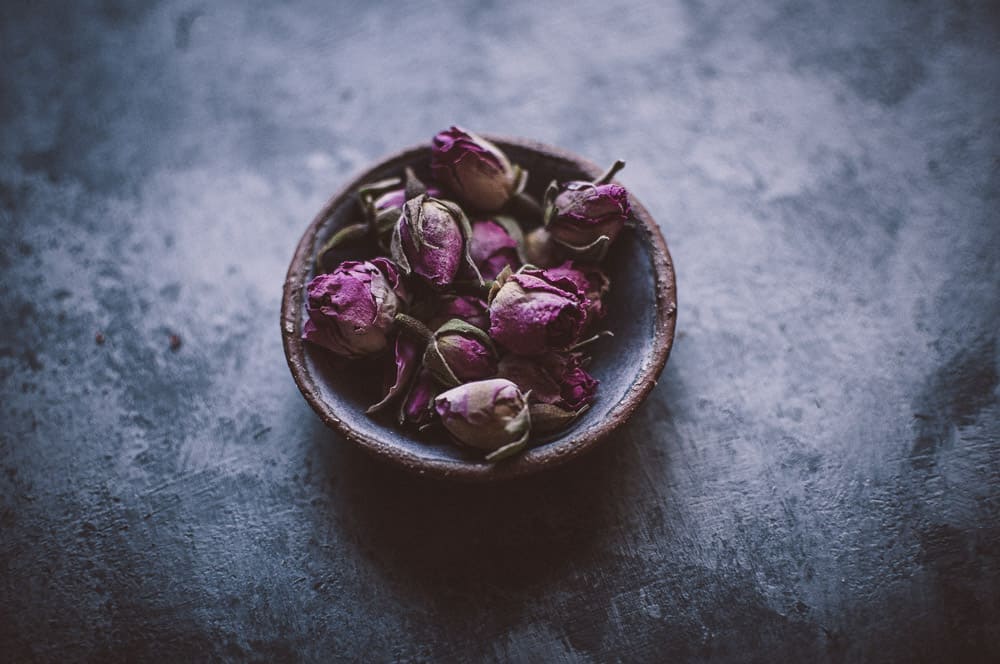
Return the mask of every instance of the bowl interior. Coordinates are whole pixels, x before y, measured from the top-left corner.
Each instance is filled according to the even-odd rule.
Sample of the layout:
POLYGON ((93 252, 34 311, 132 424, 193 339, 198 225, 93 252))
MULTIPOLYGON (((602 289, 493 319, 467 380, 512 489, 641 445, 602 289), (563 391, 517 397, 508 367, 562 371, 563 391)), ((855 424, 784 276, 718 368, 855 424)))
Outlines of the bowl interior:
MULTIPOLYGON (((406 165, 414 169, 418 176, 429 180, 429 149, 416 148, 385 161, 357 178, 327 205, 304 236, 286 282, 283 330, 289 363, 302 392, 324 420, 367 449, 416 471, 475 479, 490 479, 524 474, 575 456, 602 438, 625 419, 648 392, 666 360, 673 337, 673 275, 663 240, 645 210, 633 199, 636 227, 625 231, 615 242, 603 264, 612 282, 603 327, 613 332, 614 337, 600 340, 590 347, 593 358, 589 370, 600 382, 597 398, 591 409, 557 437, 501 464, 484 463, 480 452, 463 449, 442 438, 398 429, 392 425, 393 407, 377 417, 366 415, 366 408, 379 399, 385 358, 370 361, 344 360, 323 349, 299 340, 305 316, 304 287, 314 275, 315 253, 338 228, 358 221, 359 211, 355 191, 360 184, 401 174, 406 165)), ((495 138, 511 159, 529 171, 527 191, 539 199, 551 180, 594 179, 601 169, 586 161, 547 147, 495 138)))

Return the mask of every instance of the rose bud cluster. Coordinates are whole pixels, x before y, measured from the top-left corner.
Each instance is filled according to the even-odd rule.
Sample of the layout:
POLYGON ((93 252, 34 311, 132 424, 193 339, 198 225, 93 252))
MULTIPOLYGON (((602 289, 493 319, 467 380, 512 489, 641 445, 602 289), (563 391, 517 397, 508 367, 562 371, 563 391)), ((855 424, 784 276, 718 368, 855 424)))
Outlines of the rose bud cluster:
MULTIPOLYGON (((529 174, 490 141, 456 126, 434 136, 428 159, 397 177, 366 184, 357 193, 360 217, 331 235, 317 254, 317 276, 308 284, 303 338, 320 350, 356 362, 379 362, 374 375, 383 374, 382 390, 368 411, 376 418, 388 412, 397 424, 431 440, 445 438, 491 461, 500 461, 565 430, 598 398, 599 381, 587 371, 591 343, 607 334, 606 301, 612 286, 600 263, 631 217, 627 192, 611 179, 623 164, 619 162, 597 181, 551 182, 541 204, 525 192, 529 174), (375 258, 334 263, 339 257, 375 258)), ((371 372, 360 367, 359 378, 371 372)))

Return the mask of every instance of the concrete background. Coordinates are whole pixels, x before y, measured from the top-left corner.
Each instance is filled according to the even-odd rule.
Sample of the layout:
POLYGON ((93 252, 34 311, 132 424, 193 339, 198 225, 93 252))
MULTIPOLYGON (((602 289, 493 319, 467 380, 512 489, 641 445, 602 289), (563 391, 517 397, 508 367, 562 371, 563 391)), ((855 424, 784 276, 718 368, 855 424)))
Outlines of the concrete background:
POLYGON ((998 403, 1000 22, 995 2, 698 2, 458 3, 6 2, 0 8, 0 512, 0 659, 10 661, 210 660, 535 661, 996 661, 1000 656, 1000 411, 998 403), (325 200, 353 172, 385 153, 422 140, 451 123, 558 144, 600 162, 627 158, 621 178, 659 219, 677 264, 679 336, 662 381, 630 425, 596 453, 552 474, 498 487, 445 486, 405 476, 368 458, 325 429, 300 397, 284 364, 277 324, 281 283, 297 237, 325 200))

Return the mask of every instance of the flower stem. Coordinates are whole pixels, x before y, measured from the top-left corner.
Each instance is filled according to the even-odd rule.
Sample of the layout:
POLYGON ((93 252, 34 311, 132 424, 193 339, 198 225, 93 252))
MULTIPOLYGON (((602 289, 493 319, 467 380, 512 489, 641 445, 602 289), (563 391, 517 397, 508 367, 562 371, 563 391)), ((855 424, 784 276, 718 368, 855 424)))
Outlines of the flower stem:
POLYGON ((596 334, 591 337, 581 341, 569 348, 567 352, 573 352, 604 337, 612 337, 615 335, 607 329, 596 334))
POLYGON ((623 169, 625 165, 625 161, 619 159, 614 162, 603 175, 594 182, 595 185, 600 185, 607 184, 619 171, 623 169))

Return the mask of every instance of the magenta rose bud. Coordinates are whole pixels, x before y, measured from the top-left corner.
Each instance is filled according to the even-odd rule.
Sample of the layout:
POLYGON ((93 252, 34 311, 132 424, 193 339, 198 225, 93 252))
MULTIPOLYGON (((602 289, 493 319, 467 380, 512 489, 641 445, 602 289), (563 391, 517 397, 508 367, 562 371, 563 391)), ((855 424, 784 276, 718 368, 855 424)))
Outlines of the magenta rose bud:
POLYGON ((448 386, 456 386, 461 383, 490 377, 497 374, 497 352, 488 335, 482 330, 464 321, 455 319, 447 322, 435 331, 427 347, 423 357, 424 367, 442 384, 448 386))
POLYGON ((377 258, 370 261, 347 261, 342 263, 331 273, 318 275, 307 286, 307 310, 309 317, 304 326, 303 338, 345 357, 359 357, 379 352, 386 347, 396 313, 403 309, 406 297, 396 266, 387 259, 377 258))
POLYGON ((627 191, 622 186, 610 182, 611 177, 625 164, 619 161, 596 182, 573 181, 558 185, 555 181, 550 185, 544 196, 544 221, 552 239, 572 255, 597 260, 603 259, 608 247, 618 236, 630 218, 631 210, 627 191))
POLYGON ((491 461, 506 457, 523 449, 530 434, 531 420, 527 400, 514 383, 505 379, 491 379, 462 384, 444 392, 435 398, 435 408, 443 425, 455 439, 464 445, 491 452, 486 458, 491 461))
POLYGON ((515 383, 522 392, 526 393, 530 392, 532 402, 549 404, 570 411, 577 411, 593 402, 599 382, 582 368, 582 353, 551 353, 538 357, 531 357, 509 354, 499 362, 498 375, 515 383))
POLYGON ((470 253, 483 278, 488 280, 493 279, 507 266, 516 271, 522 264, 520 246, 524 239, 516 221, 508 217, 499 217, 496 219, 477 221, 472 224, 472 232, 470 244, 470 253))
POLYGON ((433 314, 427 324, 432 329, 437 329, 451 319, 460 319, 485 331, 489 329, 489 317, 486 302, 481 298, 469 295, 448 294, 441 297, 433 314))
POLYGON ((391 254, 406 274, 415 273, 437 288, 443 288, 451 284, 463 265, 467 265, 478 279, 478 273, 468 253, 468 240, 471 234, 468 219, 455 203, 421 195, 406 202, 394 230, 391 243, 391 254))
POLYGON ((537 355, 551 351, 567 349, 579 340, 586 317, 585 298, 571 279, 563 278, 549 279, 542 270, 523 270, 518 274, 500 276, 490 296, 490 336, 498 343, 512 352, 523 355, 537 355))
POLYGON ((472 133, 454 126, 434 136, 432 143, 431 166, 434 178, 448 188, 464 202, 480 210, 491 211, 499 209, 513 196, 523 189, 528 173, 510 162, 506 155, 494 144, 472 133))
POLYGON ((400 424, 408 423, 420 427, 429 424, 434 416, 434 400, 437 394, 437 385, 430 373, 425 369, 421 369, 418 373, 400 408, 399 419, 400 424))
POLYGON ((595 322, 603 318, 605 314, 603 299, 610 289, 610 281, 604 271, 595 265, 571 261, 567 261, 560 265, 544 270, 547 279, 556 280, 563 278, 571 280, 576 286, 580 292, 584 294, 586 314, 584 328, 588 328, 595 322))

